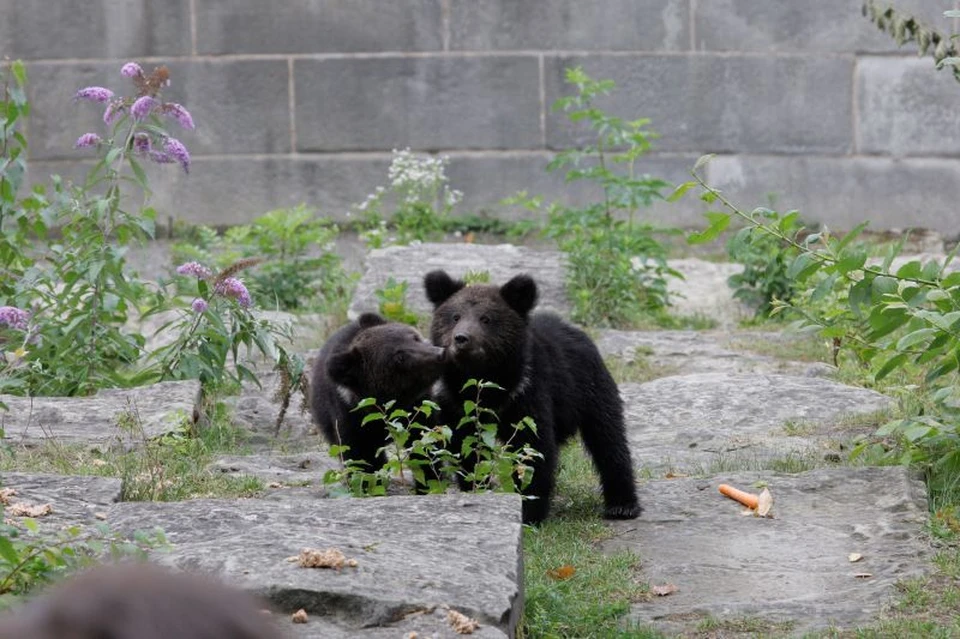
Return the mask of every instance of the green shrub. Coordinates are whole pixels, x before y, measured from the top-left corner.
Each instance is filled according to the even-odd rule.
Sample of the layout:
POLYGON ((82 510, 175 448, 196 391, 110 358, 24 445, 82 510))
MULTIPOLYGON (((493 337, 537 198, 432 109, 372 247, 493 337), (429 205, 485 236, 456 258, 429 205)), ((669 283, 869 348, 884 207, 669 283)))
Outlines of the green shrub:
MULTIPOLYGON (((586 123, 595 139, 583 147, 560 152, 548 166, 549 171, 564 169, 566 183, 585 181, 595 185, 600 197, 592 203, 582 206, 554 203, 548 207, 544 234, 555 241, 566 257, 567 291, 574 305, 572 319, 583 324, 597 326, 630 327, 652 313, 664 310, 668 306, 667 277, 681 275, 667 265, 667 248, 656 239, 654 226, 636 220, 638 210, 661 198, 661 191, 669 185, 663 180, 638 172, 637 162, 651 147, 655 134, 647 129, 648 119, 626 121, 608 114, 594 104, 595 99, 611 92, 616 87, 612 80, 593 80, 579 67, 566 70, 566 81, 577 89, 577 94, 556 100, 553 109, 564 111, 573 123, 586 123)), ((519 204, 531 210, 539 210, 543 200, 522 194, 507 203, 519 204)))
POLYGON ((287 311, 313 310, 338 315, 345 313, 353 283, 343 269, 341 260, 334 249, 334 242, 339 232, 338 227, 326 220, 316 217, 312 211, 301 205, 296 207, 271 211, 255 219, 249 224, 232 227, 221 236, 208 227, 196 227, 186 240, 173 245, 172 257, 177 264, 195 261, 224 268, 241 259, 258 258, 263 261, 248 277, 246 283, 252 295, 263 304, 287 311))

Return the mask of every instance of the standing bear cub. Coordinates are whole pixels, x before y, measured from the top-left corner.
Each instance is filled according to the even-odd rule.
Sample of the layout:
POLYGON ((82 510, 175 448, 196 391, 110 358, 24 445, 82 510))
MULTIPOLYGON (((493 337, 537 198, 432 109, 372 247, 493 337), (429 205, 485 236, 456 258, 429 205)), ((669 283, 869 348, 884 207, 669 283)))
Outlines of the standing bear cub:
MULTIPOLYGON (((485 390, 481 401, 499 415, 501 441, 512 435, 512 425, 529 415, 534 419, 538 431, 522 430, 514 440, 518 446, 528 443, 544 456, 533 462, 533 480, 524 492, 534 498, 523 501, 523 522, 538 523, 547 517, 555 484, 559 446, 579 432, 599 474, 603 491, 606 519, 635 519, 642 512, 636 494, 631 457, 625 434, 623 407, 617 386, 591 339, 582 331, 550 313, 530 314, 537 301, 537 286, 529 275, 517 275, 500 287, 489 285, 468 286, 439 269, 426 274, 424 282, 428 299, 435 307, 431 328, 432 343, 447 350, 447 362, 435 395, 443 420, 454 427, 463 415, 463 402, 474 389, 461 393, 464 383, 472 378, 497 383, 504 391, 485 390)), ((455 430, 451 449, 458 452, 464 433, 455 430)))
POLYGON ((344 326, 332 335, 322 348, 314 364, 311 383, 311 409, 313 420, 320 427, 328 443, 349 446, 345 459, 367 462, 366 471, 373 472, 382 468, 386 462, 385 454, 376 452, 387 443, 387 433, 383 422, 370 422, 362 426, 363 411, 353 411, 359 400, 372 396, 380 406, 390 400, 396 400, 395 408, 412 409, 428 396, 429 390, 441 374, 444 363, 444 349, 431 345, 413 327, 397 322, 390 322, 375 313, 364 313, 355 321, 344 326))

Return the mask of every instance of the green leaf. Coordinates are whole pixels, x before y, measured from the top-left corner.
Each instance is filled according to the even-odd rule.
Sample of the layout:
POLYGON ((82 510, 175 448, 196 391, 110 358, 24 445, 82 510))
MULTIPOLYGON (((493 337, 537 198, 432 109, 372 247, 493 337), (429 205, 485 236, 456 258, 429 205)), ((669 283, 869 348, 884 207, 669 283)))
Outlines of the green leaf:
POLYGON ((20 560, 19 554, 9 539, 4 535, 0 534, 0 557, 2 557, 9 563, 14 566, 18 564, 20 560))
POLYGON ((678 185, 670 195, 666 199, 667 202, 675 202, 681 199, 689 189, 698 186, 697 182, 690 181, 678 185))
POLYGON ((898 340, 895 348, 899 351, 906 350, 919 343, 928 341, 940 332, 934 328, 924 328, 912 332, 905 335, 898 340))
POLYGON ((712 160, 716 154, 706 154, 699 157, 692 169, 692 172, 695 172, 712 160))
POLYGON ((908 356, 904 353, 900 353, 887 360, 874 376, 877 381, 881 380, 898 368, 906 361, 908 356))
POLYGON ((691 232, 686 239, 689 244, 699 244, 709 242, 715 239, 729 226, 732 215, 720 212, 707 212, 705 215, 709 222, 709 226, 702 231, 691 232))
POLYGON ((26 86, 27 78, 25 67, 21 60, 17 60, 12 63, 10 67, 16 81, 19 86, 26 86))
POLYGON ((376 399, 372 397, 368 397, 360 400, 354 408, 353 410, 357 410, 371 406, 376 404, 376 399))

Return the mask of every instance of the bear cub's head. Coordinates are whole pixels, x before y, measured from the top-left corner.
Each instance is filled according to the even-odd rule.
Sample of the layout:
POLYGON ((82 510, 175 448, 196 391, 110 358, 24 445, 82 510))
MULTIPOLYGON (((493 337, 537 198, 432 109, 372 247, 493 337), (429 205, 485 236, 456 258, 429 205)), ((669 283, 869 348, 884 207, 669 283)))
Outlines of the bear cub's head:
POLYGON ((333 354, 327 361, 327 372, 333 381, 353 391, 359 398, 374 397, 380 402, 395 400, 401 405, 413 403, 419 399, 441 375, 445 360, 444 349, 431 344, 414 328, 406 324, 388 321, 376 313, 364 313, 357 319, 358 331, 345 348, 333 354))
POLYGON ((517 275, 501 286, 489 285, 466 285, 464 281, 452 279, 445 271, 437 270, 426 274, 424 281, 427 297, 435 307, 431 327, 431 338, 433 343, 446 349, 448 358, 467 373, 480 373, 498 368, 501 364, 517 357, 524 342, 529 313, 537 303, 537 287, 531 276, 523 274, 517 275))

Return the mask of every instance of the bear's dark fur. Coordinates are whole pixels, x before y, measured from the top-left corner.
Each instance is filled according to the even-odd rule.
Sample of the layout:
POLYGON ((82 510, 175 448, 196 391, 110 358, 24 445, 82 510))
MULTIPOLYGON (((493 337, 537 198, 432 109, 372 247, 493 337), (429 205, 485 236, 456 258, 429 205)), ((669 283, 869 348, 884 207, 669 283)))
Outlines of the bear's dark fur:
POLYGON ((361 426, 363 411, 352 411, 361 398, 374 397, 381 406, 389 400, 396 400, 395 408, 411 409, 428 396, 431 385, 439 378, 444 364, 444 350, 427 342, 416 329, 408 325, 389 321, 374 313, 365 313, 333 334, 322 348, 314 365, 311 383, 311 411, 314 422, 320 427, 328 442, 350 446, 345 456, 348 460, 362 460, 370 465, 364 469, 372 472, 381 469, 386 461, 385 455, 376 452, 387 443, 386 429, 382 423, 371 422, 361 426))
MULTIPOLYGON (((501 287, 490 285, 467 286, 442 271, 432 271, 425 276, 426 295, 435 308, 431 329, 432 343, 447 350, 447 362, 436 395, 443 420, 454 428, 463 415, 462 404, 476 389, 461 394, 462 385, 471 378, 494 382, 504 391, 484 390, 480 403, 498 413, 503 440, 513 432, 512 425, 529 415, 537 424, 537 434, 525 429, 514 440, 519 446, 528 443, 541 453, 544 459, 535 461, 533 478, 525 493, 537 498, 523 500, 524 523, 538 523, 548 515, 558 462, 558 447, 579 432, 600 476, 607 518, 625 519, 637 517, 642 512, 636 494, 631 457, 625 434, 622 402, 618 389, 594 344, 586 334, 551 313, 530 314, 537 301, 537 286, 529 275, 517 275, 501 287)), ((455 432, 451 450, 458 451, 464 434, 455 432)))
POLYGON ((100 565, 52 586, 35 599, 0 616, 0 639, 280 639, 284 636, 269 615, 264 614, 265 604, 258 598, 202 575, 174 572, 149 564, 100 565))

